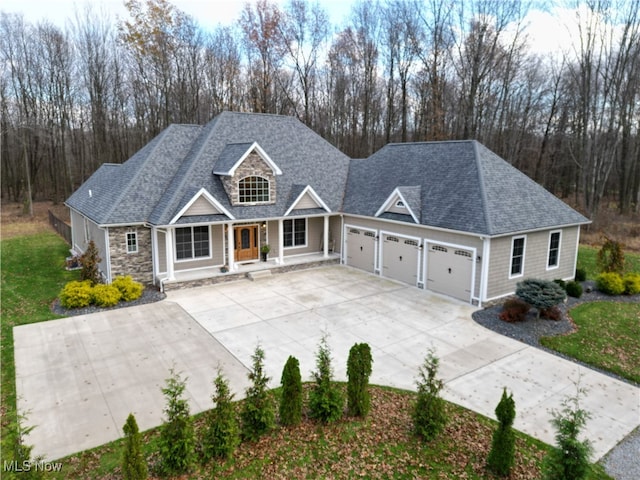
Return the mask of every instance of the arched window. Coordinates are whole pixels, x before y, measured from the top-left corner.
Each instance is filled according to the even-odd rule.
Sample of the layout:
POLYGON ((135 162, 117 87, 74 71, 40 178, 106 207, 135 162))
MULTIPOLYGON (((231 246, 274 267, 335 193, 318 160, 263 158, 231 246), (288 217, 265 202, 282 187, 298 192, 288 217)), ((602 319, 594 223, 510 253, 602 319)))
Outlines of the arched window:
POLYGON ((270 202, 270 187, 269 182, 266 178, 255 176, 249 176, 240 180, 238 186, 239 203, 249 203, 270 202))

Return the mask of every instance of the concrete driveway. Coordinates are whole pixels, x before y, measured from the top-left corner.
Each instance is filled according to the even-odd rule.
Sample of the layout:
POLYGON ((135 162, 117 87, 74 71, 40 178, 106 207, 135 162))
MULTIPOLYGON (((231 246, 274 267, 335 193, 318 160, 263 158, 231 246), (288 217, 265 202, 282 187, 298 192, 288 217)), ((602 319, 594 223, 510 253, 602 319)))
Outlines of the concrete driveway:
POLYGON ((575 381, 590 392, 581 405, 593 415, 587 426, 587 436, 595 446, 595 459, 599 459, 640 423, 640 389, 490 331, 476 324, 471 318, 473 307, 346 267, 335 266, 277 275, 254 281, 244 281, 170 292, 167 300, 160 303, 14 328, 19 410, 31 410, 27 422, 38 427, 29 435, 36 452, 56 458, 118 438, 128 413, 133 410, 142 429, 161 424, 164 402, 160 389, 171 365, 188 376, 187 388, 193 413, 211 408, 212 380, 220 364, 238 397, 242 397, 252 353, 259 342, 266 354, 266 371, 272 378, 272 387, 279 384, 282 368, 289 354, 298 357, 303 377, 309 380, 315 367, 315 353, 321 337, 326 334, 331 348, 336 379, 346 380, 346 361, 350 347, 360 341, 371 345, 374 361, 371 383, 413 389, 416 373, 429 347, 433 347, 441 361, 440 376, 446 381, 445 398, 492 418, 504 386, 513 392, 517 411, 515 427, 548 443, 554 443, 550 409, 558 408, 563 398, 576 393, 575 381))

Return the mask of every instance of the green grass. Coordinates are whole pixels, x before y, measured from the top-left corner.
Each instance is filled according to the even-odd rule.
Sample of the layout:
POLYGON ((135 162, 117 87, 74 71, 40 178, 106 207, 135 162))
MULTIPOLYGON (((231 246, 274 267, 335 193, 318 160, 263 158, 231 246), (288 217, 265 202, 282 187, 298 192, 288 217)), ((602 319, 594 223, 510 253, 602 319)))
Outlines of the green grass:
POLYGON ((548 337, 541 339, 542 345, 601 369, 614 373, 635 382, 640 384, 640 305, 629 303, 605 302, 594 302, 580 305, 572 309, 570 313, 578 327, 578 331, 572 334, 564 336, 548 337))
POLYGON ((62 287, 66 282, 77 278, 77 272, 69 272, 64 269, 64 261, 68 253, 68 246, 60 237, 53 233, 44 233, 35 235, 4 240, 0 244, 1 279, 0 288, 1 293, 0 304, 1 314, 0 341, 2 369, 1 373, 2 435, 4 461, 6 452, 11 451, 6 445, 13 440, 16 418, 16 396, 13 333, 13 327, 20 325, 56 318, 50 311, 50 306, 62 287))
MULTIPOLYGON (((588 280, 595 280, 600 272, 597 266, 597 256, 599 249, 595 247, 584 245, 580 245, 578 251, 578 259, 577 263, 578 267, 586 269, 588 280)), ((636 272, 640 273, 640 254, 629 252, 625 252, 625 270, 628 272, 636 272)))

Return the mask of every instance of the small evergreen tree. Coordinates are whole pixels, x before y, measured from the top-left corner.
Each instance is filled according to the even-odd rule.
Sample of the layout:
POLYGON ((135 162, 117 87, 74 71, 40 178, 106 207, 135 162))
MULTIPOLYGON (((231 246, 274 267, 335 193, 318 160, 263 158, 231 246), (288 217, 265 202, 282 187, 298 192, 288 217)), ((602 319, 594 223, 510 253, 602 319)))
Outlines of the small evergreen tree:
POLYGON ((603 244, 597 255, 597 264, 601 273, 617 273, 622 275, 625 267, 624 244, 621 243, 604 236, 603 244))
POLYGON ((487 460, 487 467, 494 473, 500 476, 508 476, 514 463, 515 447, 515 435, 512 428, 513 423, 516 414, 515 409, 515 402, 512 395, 507 395, 505 387, 500 401, 495 410, 499 425, 493 435, 491 448, 487 460))
POLYGON ((370 394, 368 388, 369 378, 371 374, 373 361, 369 345, 365 343, 354 344, 350 350, 347 365, 348 386, 347 384, 348 410, 349 414, 353 416, 365 417, 368 413, 370 409, 370 394))
POLYGON ((579 407, 579 398, 585 392, 578 388, 576 395, 564 400, 560 411, 553 411, 552 425, 555 426, 557 447, 551 450, 544 459, 542 470, 544 480, 580 480, 586 478, 589 468, 589 458, 592 448, 588 440, 581 441, 577 438, 589 417, 589 413, 579 407))
POLYGON ((246 397, 244 401, 241 413, 241 432, 243 439, 252 441, 255 440, 272 429, 275 423, 275 412, 273 399, 268 389, 268 383, 270 378, 265 375, 264 370, 264 352, 258 344, 252 357, 253 362, 252 369, 247 376, 253 384, 245 390, 246 397))
POLYGON ((239 443, 239 432, 233 402, 233 395, 230 390, 228 381, 219 370, 217 377, 214 380, 214 393, 212 400, 215 406, 210 412, 208 416, 208 423, 205 435, 203 450, 206 459, 217 458, 229 459, 232 455, 239 443))
POLYGON ((309 394, 309 402, 310 416, 326 424, 334 422, 341 418, 343 411, 344 400, 342 394, 338 388, 333 382, 333 372, 331 364, 331 355, 326 336, 322 336, 316 358, 316 363, 317 371, 312 373, 315 380, 315 384, 309 394))
POLYGON ((86 250, 80 258, 81 266, 81 270, 80 274, 81 280, 88 280, 95 284, 101 283, 101 279, 99 269, 99 265, 102 260, 99 255, 98 249, 94 241, 92 239, 88 245, 86 250))
POLYGON ((552 281, 537 279, 527 279, 517 283, 516 288, 516 296, 537 309, 537 318, 540 318, 541 311, 547 310, 563 302, 566 297, 566 291, 559 285, 552 281))
POLYGON ((195 464, 195 436, 193 422, 191 418, 188 402, 182 396, 186 387, 186 379, 182 379, 178 373, 171 369, 170 376, 166 381, 166 387, 162 389, 167 402, 164 412, 167 418, 162 427, 159 443, 160 454, 163 472, 167 474, 179 474, 191 471, 195 464))
POLYGON ((279 409, 280 421, 282 425, 290 426, 300 424, 302 417, 303 394, 299 362, 295 357, 289 356, 287 361, 284 367, 281 379, 282 391, 282 396, 279 409))
POLYGON ((416 383, 417 385, 417 397, 412 414, 414 427, 414 432, 425 441, 429 441, 436 437, 445 427, 447 420, 444 400, 440 397, 440 393, 444 385, 443 381, 436 377, 439 364, 439 360, 435 355, 434 351, 430 349, 425 358, 423 365, 420 366, 416 383))
MULTIPOLYGON (((25 443, 25 438, 35 428, 32 426, 27 427, 24 425, 27 419, 26 415, 17 413, 16 418, 11 426, 9 440, 13 448, 13 459, 17 465, 22 466, 27 464, 32 466, 45 460, 42 456, 32 457, 33 446, 25 443)), ((31 480, 40 480, 45 478, 43 469, 31 468, 23 471, 13 472, 5 471, 3 477, 12 478, 14 477, 20 480, 28 479, 31 480)), ((4 447, 5 438, 2 441, 4 447)))
POLYGON ((125 439, 125 445, 122 458, 122 469, 124 480, 145 480, 148 476, 148 471, 146 462, 142 452, 142 448, 141 437, 135 417, 130 413, 123 428, 125 439))

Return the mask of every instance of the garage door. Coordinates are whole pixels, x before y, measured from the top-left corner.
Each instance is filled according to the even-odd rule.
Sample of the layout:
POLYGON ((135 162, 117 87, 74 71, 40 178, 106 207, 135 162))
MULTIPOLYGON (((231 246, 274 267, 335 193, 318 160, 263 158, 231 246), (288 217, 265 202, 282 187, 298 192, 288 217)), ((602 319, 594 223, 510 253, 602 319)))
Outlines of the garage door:
POLYGON ((468 302, 471 298, 471 291, 473 264, 473 255, 472 251, 462 249, 438 244, 429 244, 427 263, 427 288, 433 291, 447 295, 468 302))
POLYGON ((383 234, 382 259, 383 270, 382 270, 383 276, 404 282, 413 285, 417 285, 418 281, 419 253, 419 240, 408 238, 391 234, 383 234))
POLYGON ((375 269, 376 233, 373 231, 351 227, 347 227, 346 244, 346 264, 370 272, 374 273, 375 269))

